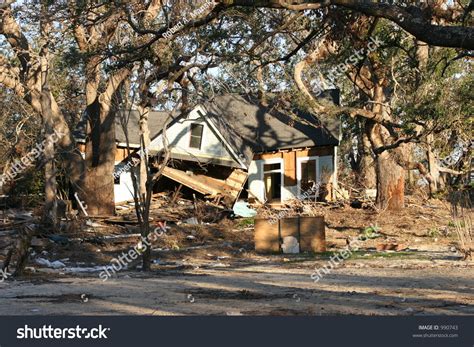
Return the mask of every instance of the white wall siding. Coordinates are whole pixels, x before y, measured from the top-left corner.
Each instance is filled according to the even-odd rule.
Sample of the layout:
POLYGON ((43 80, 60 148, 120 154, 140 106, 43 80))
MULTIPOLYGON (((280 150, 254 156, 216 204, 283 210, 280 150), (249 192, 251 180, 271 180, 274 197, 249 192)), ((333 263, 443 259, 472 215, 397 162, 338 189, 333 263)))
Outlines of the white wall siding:
POLYGON ((127 172, 123 172, 120 176, 120 184, 115 184, 114 187, 114 199, 116 203, 126 201, 133 200, 133 183, 131 177, 131 172, 129 171, 125 171, 127 172))
MULTIPOLYGON (((211 158, 221 160, 233 161, 233 157, 228 152, 225 146, 210 127, 206 121, 200 117, 196 110, 193 110, 189 115, 187 119, 182 118, 168 128, 167 133, 170 149, 173 154, 188 155, 207 159, 211 158), (194 123, 203 124, 203 132, 201 145, 201 149, 189 147, 190 141, 190 126, 194 123)), ((151 142, 150 147, 151 151, 163 149, 162 134, 151 142)))
POLYGON ((260 202, 264 202, 265 200, 264 186, 263 177, 263 160, 255 160, 250 163, 248 174, 249 172, 248 181, 249 190, 253 196, 257 198, 260 202))
POLYGON ((282 189, 282 201, 295 199, 298 195, 298 189, 297 185, 293 185, 295 186, 284 186, 282 189))

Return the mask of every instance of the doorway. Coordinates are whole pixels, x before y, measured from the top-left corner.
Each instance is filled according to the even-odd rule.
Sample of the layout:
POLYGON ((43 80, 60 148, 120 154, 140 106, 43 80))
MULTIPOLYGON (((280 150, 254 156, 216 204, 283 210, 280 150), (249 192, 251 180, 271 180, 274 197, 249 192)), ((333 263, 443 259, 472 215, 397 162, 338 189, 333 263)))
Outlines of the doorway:
POLYGON ((306 195, 310 200, 315 200, 319 194, 317 187, 320 178, 319 177, 318 168, 319 170, 319 157, 315 156, 316 157, 303 157, 297 158, 297 176, 298 192, 299 196, 306 195))
POLYGON ((265 198, 267 202, 281 202, 282 193, 283 173, 283 161, 280 159, 272 159, 274 160, 265 161, 263 164, 263 178, 264 186, 265 198))

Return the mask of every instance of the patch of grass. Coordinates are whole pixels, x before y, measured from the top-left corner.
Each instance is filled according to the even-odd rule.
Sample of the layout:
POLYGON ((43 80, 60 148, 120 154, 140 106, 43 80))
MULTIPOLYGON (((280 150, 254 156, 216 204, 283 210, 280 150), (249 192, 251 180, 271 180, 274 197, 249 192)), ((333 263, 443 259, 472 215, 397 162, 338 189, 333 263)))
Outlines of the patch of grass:
POLYGON ((433 238, 438 237, 440 236, 440 232, 439 232, 438 228, 430 228, 428 232, 428 236, 433 238))
POLYGON ((402 252, 380 252, 368 253, 371 255, 362 257, 365 259, 384 258, 397 258, 408 257, 412 257, 416 256, 416 254, 412 252, 406 252, 400 251, 402 252))
MULTIPOLYGON (((385 258, 389 259, 394 258, 415 258, 420 259, 425 257, 421 256, 415 252, 404 251, 394 252, 376 252, 364 250, 352 250, 348 259, 346 260, 370 259, 385 258)), ((329 260, 332 256, 342 253, 339 251, 335 252, 326 252, 314 254, 314 258, 325 259, 329 260)))
POLYGON ((377 238, 381 236, 378 232, 381 229, 377 226, 370 226, 362 231, 362 235, 358 238, 361 239, 373 239, 377 238))
POLYGON ((455 227, 459 227, 464 228, 465 226, 466 225, 464 220, 459 220, 458 223, 458 225, 455 224, 457 223, 453 221, 449 222, 448 226, 450 226, 454 228, 455 227))
POLYGON ((441 192, 437 192, 433 194, 433 198, 441 200, 446 198, 447 194, 447 192, 443 191, 439 191, 441 192))
POLYGON ((242 218, 238 220, 238 222, 237 226, 240 228, 244 228, 252 226, 255 224, 255 219, 252 217, 248 217, 246 218, 242 218))
MULTIPOLYGON (((386 259, 394 259, 399 258, 425 260, 431 259, 426 255, 422 255, 416 252, 403 251, 397 252, 376 252, 365 250, 352 250, 349 257, 345 260, 363 260, 386 259)), ((281 255, 288 259, 284 264, 292 264, 301 262, 305 262, 311 260, 325 260, 329 261, 333 256, 340 255, 338 259, 342 259, 341 251, 344 251, 342 249, 338 251, 329 251, 317 253, 302 253, 293 255, 287 254, 281 255)))
POLYGON ((326 251, 324 252, 313 253, 311 252, 298 254, 306 259, 299 259, 302 260, 307 260, 311 259, 318 260, 328 260, 333 256, 339 253, 340 252, 330 251, 326 251))

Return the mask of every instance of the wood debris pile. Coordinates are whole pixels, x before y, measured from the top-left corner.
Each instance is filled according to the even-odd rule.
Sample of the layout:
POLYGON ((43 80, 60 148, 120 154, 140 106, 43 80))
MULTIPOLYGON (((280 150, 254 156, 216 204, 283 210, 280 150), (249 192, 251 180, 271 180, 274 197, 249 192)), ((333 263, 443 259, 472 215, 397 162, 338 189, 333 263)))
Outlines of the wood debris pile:
POLYGON ((7 273, 15 275, 20 275, 23 271, 27 262, 32 238, 36 235, 38 227, 38 219, 29 212, 19 211, 4 211, 0 225, 0 268, 3 273, 7 273))
MULTIPOLYGON (((204 223, 216 223, 229 215, 232 211, 219 205, 197 199, 191 200, 186 199, 164 193, 153 194, 150 210, 150 217, 152 222, 157 221, 163 221, 175 223, 180 223, 195 217, 199 224, 204 223)), ((113 218, 106 219, 105 222, 114 223, 124 223, 136 221, 135 206, 135 202, 128 202, 116 206, 117 216, 113 218)))

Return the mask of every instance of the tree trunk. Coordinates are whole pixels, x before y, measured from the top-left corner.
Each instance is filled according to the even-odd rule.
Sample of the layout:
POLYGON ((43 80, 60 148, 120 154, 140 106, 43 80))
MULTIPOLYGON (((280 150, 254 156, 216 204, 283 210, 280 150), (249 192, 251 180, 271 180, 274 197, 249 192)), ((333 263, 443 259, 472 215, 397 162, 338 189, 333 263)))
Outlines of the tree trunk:
POLYGON ((405 173, 405 169, 399 165, 393 157, 393 153, 386 151, 376 156, 376 168, 378 180, 377 185, 377 192, 376 203, 379 209, 396 210, 401 210, 404 206, 405 173))
POLYGON ((32 92, 29 101, 35 111, 41 115, 43 124, 50 124, 50 126, 58 138, 56 143, 58 148, 58 152, 61 156, 65 163, 68 175, 68 179, 72 186, 74 191, 78 192, 79 196, 83 198, 85 194, 82 190, 83 186, 84 172, 84 163, 83 159, 63 114, 59 108, 54 97, 47 87, 40 93, 36 92, 32 92))
MULTIPOLYGON (((406 156, 408 147, 405 145, 401 145, 393 150, 386 150, 380 153, 376 153, 375 161, 376 165, 377 187, 376 205, 379 209, 386 210, 401 210, 404 206, 405 176, 405 168, 399 164, 406 156)), ((387 129, 381 125, 369 121, 368 130, 368 134, 370 134, 370 141, 374 149, 380 148, 390 142, 390 135, 387 129)))
POLYGON ((56 198, 57 192, 57 186, 55 164, 54 160, 55 158, 55 145, 51 137, 54 133, 52 127, 46 126, 47 130, 45 134, 46 139, 44 151, 44 157, 45 165, 44 169, 45 175, 45 199, 43 213, 43 221, 44 223, 53 225, 53 228, 56 229, 57 217, 57 202, 56 198))
POLYGON ((150 142, 150 133, 148 125, 149 109, 148 107, 143 107, 139 106, 138 109, 140 116, 139 123, 139 127, 142 138, 141 142, 140 163, 140 183, 139 181, 140 193, 142 200, 146 198, 147 189, 148 173, 149 168, 148 165, 148 153, 150 142))
MULTIPOLYGON (((409 169, 407 175, 407 180, 408 186, 412 189, 414 188, 416 184, 414 170, 409 169)), ((414 162, 415 159, 414 158, 413 146, 412 145, 408 154, 408 158, 409 162, 414 162)))
MULTIPOLYGON (((141 135, 140 172, 139 181, 139 186, 140 202, 143 204, 142 213, 141 233, 143 238, 148 238, 150 230, 149 214, 152 190, 152 183, 150 173, 148 150, 150 145, 150 133, 148 125, 149 109, 147 106, 139 106, 138 110, 140 114, 139 126, 141 135)), ((143 253, 143 259, 142 267, 143 271, 150 271, 151 267, 151 246, 148 246, 143 253)))
POLYGON ((376 176, 375 163, 371 153, 371 145, 367 133, 364 131, 362 131, 358 150, 360 156, 357 175, 357 183, 362 187, 366 189, 372 189, 376 188, 376 176))
POLYGON ((438 190, 438 182, 440 178, 440 174, 436 156, 432 148, 432 144, 434 140, 433 134, 429 134, 427 137, 427 153, 426 151, 428 162, 428 171, 431 176, 432 180, 429 181, 429 185, 430 197, 432 198, 438 190))
POLYGON ((113 172, 115 165, 115 154, 116 150, 115 135, 115 110, 104 106, 97 100, 87 107, 88 126, 86 147, 84 191, 86 192, 87 211, 89 215, 112 215, 115 213, 113 172))
POLYGON ((44 20, 47 14, 48 8, 47 2, 41 2, 40 10, 42 17, 40 21, 40 31, 41 33, 39 42, 41 46, 40 55, 40 71, 38 75, 39 79, 37 81, 41 87, 40 100, 42 117, 44 126, 45 144, 43 156, 45 164, 44 168, 45 178, 45 197, 42 220, 43 223, 52 225, 54 230, 56 229, 57 217, 57 204, 56 200, 57 188, 56 176, 54 158, 55 160, 55 141, 53 128, 54 128, 51 95, 48 82, 49 66, 49 50, 47 44, 51 26, 49 22, 44 20))
POLYGON ((86 101, 87 103, 86 112, 88 123, 86 145, 84 190, 86 193, 85 200, 88 207, 88 215, 113 215, 115 212, 114 189, 114 183, 113 174, 115 166, 116 141, 115 132, 115 122, 117 94, 117 90, 124 80, 132 72, 127 67, 117 71, 109 77, 105 88, 102 93, 98 93, 100 76, 98 66, 92 64, 97 60, 91 59, 88 63, 86 69, 87 80, 86 85, 86 101))

